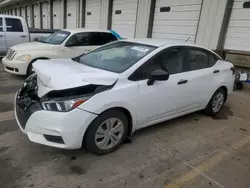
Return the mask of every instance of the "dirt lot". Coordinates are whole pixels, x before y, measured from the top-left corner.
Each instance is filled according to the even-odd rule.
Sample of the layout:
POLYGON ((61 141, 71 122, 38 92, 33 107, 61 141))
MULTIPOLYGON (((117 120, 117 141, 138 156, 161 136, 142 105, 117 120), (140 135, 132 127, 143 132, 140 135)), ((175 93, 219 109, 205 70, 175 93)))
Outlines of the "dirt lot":
POLYGON ((69 151, 52 148, 32 143, 28 140, 27 136, 21 133, 14 119, 13 112, 13 99, 15 91, 23 81, 24 77, 14 76, 4 72, 0 63, 0 188, 15 188, 19 187, 24 188, 30 187, 43 188, 47 187, 60 188, 100 188, 111 188, 115 187, 120 188, 134 188, 138 187, 153 188, 178 188, 182 187, 189 188, 199 187, 206 188, 250 188, 250 90, 246 90, 239 92, 234 92, 230 97, 223 110, 219 116, 215 118, 208 117, 200 112, 170 121, 136 132, 132 139, 132 143, 123 144, 119 150, 111 154, 104 156, 96 156, 91 154, 84 150, 69 151))

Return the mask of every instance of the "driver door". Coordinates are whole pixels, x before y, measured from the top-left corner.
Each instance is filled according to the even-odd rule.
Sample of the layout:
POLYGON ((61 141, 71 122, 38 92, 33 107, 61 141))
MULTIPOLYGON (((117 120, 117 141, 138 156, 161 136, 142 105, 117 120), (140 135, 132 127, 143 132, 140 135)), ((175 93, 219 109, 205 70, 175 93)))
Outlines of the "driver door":
POLYGON ((140 127, 144 127, 150 124, 159 122, 170 117, 182 112, 184 112, 190 109, 195 108, 195 104, 190 99, 186 97, 188 89, 188 83, 184 82, 186 72, 183 72, 183 66, 185 62, 184 49, 181 47, 177 47, 173 48, 164 50, 157 55, 142 66, 135 74, 138 80, 139 89, 138 110, 138 124, 140 127), (170 75, 168 81, 155 81, 153 85, 148 85, 147 82, 153 70, 162 70, 167 71, 170 75))

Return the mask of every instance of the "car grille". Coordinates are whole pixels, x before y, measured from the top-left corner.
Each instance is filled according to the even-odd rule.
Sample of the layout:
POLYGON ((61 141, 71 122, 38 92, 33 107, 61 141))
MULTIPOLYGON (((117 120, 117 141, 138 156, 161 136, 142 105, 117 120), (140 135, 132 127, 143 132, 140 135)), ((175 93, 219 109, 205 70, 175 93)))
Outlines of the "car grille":
POLYGON ((10 49, 9 49, 6 55, 6 58, 12 60, 16 54, 16 52, 14 50, 10 49))

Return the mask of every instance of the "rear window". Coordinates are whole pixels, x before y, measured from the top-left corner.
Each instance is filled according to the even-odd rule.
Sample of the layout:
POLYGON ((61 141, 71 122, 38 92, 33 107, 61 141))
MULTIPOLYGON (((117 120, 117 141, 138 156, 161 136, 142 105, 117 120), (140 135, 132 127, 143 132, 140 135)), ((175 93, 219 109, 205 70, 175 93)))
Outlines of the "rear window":
POLYGON ((23 27, 21 21, 19 19, 11 18, 7 18, 5 19, 6 21, 7 32, 23 32, 23 27))

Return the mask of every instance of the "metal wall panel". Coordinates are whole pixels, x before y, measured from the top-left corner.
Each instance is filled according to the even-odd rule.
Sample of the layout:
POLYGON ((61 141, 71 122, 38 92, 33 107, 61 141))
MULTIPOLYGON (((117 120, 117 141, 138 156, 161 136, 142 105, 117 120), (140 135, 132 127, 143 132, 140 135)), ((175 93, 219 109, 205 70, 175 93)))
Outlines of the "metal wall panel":
POLYGON ((114 0, 113 3, 112 20, 111 24, 111 28, 117 32, 122 36, 126 38, 134 38, 135 36, 136 26, 137 12, 138 4, 138 0, 114 0))
POLYGON ((86 4, 85 21, 85 27, 87 28, 96 29, 100 28, 101 12, 101 0, 86 0, 86 4))
POLYGON ((224 47, 225 50, 229 50, 246 51, 250 52, 250 39, 249 35, 250 31, 250 8, 244 7, 244 3, 248 1, 242 0, 235 0, 233 5, 233 9, 231 15, 229 24, 226 36, 224 47))
POLYGON ((41 4, 42 8, 42 23, 43 29, 49 29, 50 27, 50 18, 49 3, 47 2, 45 2, 41 4))
POLYGON ((60 0, 54 0, 53 3, 53 28, 56 29, 62 29, 63 27, 63 20, 62 22, 63 14, 63 2, 60 0))
POLYGON ((27 20, 26 19, 28 26, 28 27, 32 27, 32 15, 31 6, 26 6, 26 12, 27 16, 26 18, 27 20))
POLYGON ((34 20, 34 28, 40 28, 40 13, 38 4, 34 4, 33 6, 34 16, 33 14, 34 20))
POLYGON ((188 42, 194 43, 196 39, 197 29, 198 27, 202 4, 202 0, 156 0, 154 19, 153 25, 152 38, 162 38, 179 41, 184 41, 189 38, 188 42))
POLYGON ((67 28, 77 28, 79 23, 78 21, 78 17, 80 12, 79 9, 80 11, 79 7, 80 9, 79 5, 79 1, 77 0, 67 0, 67 16, 66 14, 67 20, 67 28))

